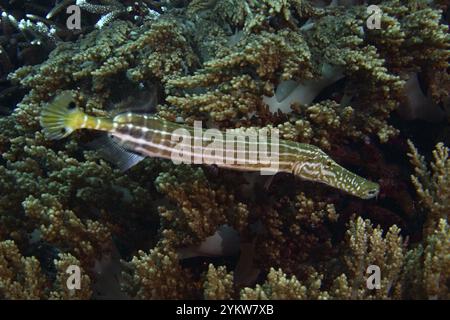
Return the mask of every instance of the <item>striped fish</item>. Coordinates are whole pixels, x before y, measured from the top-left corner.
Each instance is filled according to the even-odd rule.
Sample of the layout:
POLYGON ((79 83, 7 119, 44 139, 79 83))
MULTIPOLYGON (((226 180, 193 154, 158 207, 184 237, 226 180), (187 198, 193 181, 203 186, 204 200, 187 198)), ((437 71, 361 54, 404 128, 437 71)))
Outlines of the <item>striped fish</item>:
MULTIPOLYGON (((103 118, 88 115, 78 108, 70 92, 64 92, 51 103, 44 107, 41 113, 40 122, 44 132, 49 139, 60 139, 66 137, 74 131, 83 128, 107 132, 113 139, 116 145, 117 157, 123 157, 124 152, 129 155, 122 160, 122 167, 127 168, 136 163, 144 157, 156 157, 174 160, 174 154, 182 154, 194 163, 216 164, 217 166, 236 170, 257 171, 270 170, 275 163, 276 172, 288 172, 303 179, 323 183, 364 199, 368 199, 378 196, 380 186, 353 173, 339 165, 317 146, 285 140, 277 140, 276 145, 271 139, 265 149, 270 149, 270 162, 258 161, 261 157, 261 141, 250 139, 247 135, 241 140, 243 148, 239 152, 236 148, 236 144, 227 145, 219 131, 213 142, 224 146, 222 152, 211 151, 212 138, 204 130, 167 121, 151 115, 131 113, 130 112, 103 118), (196 134, 196 130, 201 130, 201 135, 196 134)), ((267 161, 268 152, 264 152, 267 161)), ((236 134, 237 139, 241 138, 236 134)))

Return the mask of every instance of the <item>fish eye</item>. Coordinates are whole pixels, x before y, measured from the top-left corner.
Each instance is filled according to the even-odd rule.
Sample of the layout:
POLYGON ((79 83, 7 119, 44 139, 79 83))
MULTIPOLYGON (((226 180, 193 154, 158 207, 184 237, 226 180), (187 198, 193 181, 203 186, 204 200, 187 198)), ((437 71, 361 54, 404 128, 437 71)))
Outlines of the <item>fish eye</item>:
POLYGON ((76 108, 76 106, 75 102, 71 101, 68 106, 68 110, 69 108, 71 110, 76 108))

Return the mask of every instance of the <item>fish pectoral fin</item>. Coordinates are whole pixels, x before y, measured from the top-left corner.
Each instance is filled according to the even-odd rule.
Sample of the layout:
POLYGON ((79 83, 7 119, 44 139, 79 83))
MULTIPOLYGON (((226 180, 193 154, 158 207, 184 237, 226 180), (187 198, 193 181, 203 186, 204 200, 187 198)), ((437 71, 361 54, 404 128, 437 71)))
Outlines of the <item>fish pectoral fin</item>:
POLYGON ((88 147, 97 151, 103 159, 113 164, 119 168, 123 172, 129 169, 143 160, 145 157, 139 154, 137 154, 126 149, 113 140, 111 137, 105 134, 98 138, 88 143, 88 147))

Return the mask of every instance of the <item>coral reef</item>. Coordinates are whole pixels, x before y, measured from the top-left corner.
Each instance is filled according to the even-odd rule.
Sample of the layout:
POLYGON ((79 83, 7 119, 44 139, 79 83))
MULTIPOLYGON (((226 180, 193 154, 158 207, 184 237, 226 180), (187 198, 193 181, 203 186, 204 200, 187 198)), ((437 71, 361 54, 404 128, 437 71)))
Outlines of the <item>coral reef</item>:
POLYGON ((46 274, 41 268, 39 261, 34 257, 26 257, 22 256, 13 240, 0 241, 0 298, 5 299, 87 299, 91 298, 90 280, 88 275, 83 274, 80 280, 80 290, 68 289, 66 284, 67 280, 67 271, 69 266, 79 266, 80 262, 76 258, 69 254, 59 254, 57 259, 53 261, 56 271, 55 275, 46 274), (52 283, 52 278, 55 278, 52 283))
POLYGON ((233 295, 234 288, 233 287, 233 273, 227 273, 226 268, 222 266, 216 268, 210 263, 204 284, 204 299, 219 299, 224 300, 231 299, 233 295))
POLYGON ((168 241, 175 246, 186 246, 198 243, 214 233, 219 225, 227 223, 242 232, 247 225, 248 210, 245 204, 236 201, 233 195, 226 191, 224 186, 210 186, 210 184, 206 179, 203 172, 200 168, 195 169, 188 166, 177 166, 159 174, 155 181, 156 187, 158 191, 165 195, 166 199, 176 203, 174 210, 167 206, 162 206, 158 207, 159 214, 161 218, 161 226, 163 239, 168 241))
POLYGON ((39 262, 35 257, 23 257, 20 253, 14 241, 8 240, 0 242, 0 297, 7 299, 38 299, 42 297, 44 284, 40 273, 41 273, 39 262))
POLYGON ((188 270, 182 269, 178 262, 178 258, 175 252, 154 248, 147 254, 141 251, 132 260, 129 264, 129 272, 128 277, 125 277, 125 290, 133 297, 141 299, 182 299, 186 297, 194 297, 196 286, 193 277, 188 270))
POLYGON ((424 228, 424 237, 432 234, 442 219, 448 220, 450 216, 450 165, 449 152, 448 148, 441 143, 437 144, 433 154, 434 161, 431 164, 431 173, 428 169, 423 156, 420 155, 411 141, 407 141, 412 152, 408 154, 414 167, 414 175, 410 176, 417 191, 421 205, 425 211, 426 217, 426 222, 424 228))
POLYGON ((449 299, 450 263, 450 177, 448 151, 450 126, 448 109, 450 37, 444 17, 449 7, 442 1, 375 1, 383 12, 380 30, 367 28, 367 6, 347 1, 261 0, 123 1, 51 1, 22 1, 15 7, 1 6, 0 37, 0 299, 100 299, 105 297, 148 299, 449 299), (92 147, 100 135, 82 130, 61 141, 46 140, 38 121, 42 107, 66 89, 73 93, 77 105, 90 115, 105 116, 133 108, 171 120, 190 124, 201 119, 205 128, 257 128, 278 129, 283 139, 316 145, 329 152, 338 163, 382 185, 378 199, 358 200, 331 188, 281 174, 271 178, 207 166, 174 165, 170 161, 148 158, 123 173, 101 151, 92 147), (81 31, 65 29, 65 7, 76 2, 84 14, 81 31), (81 267, 81 289, 68 290, 66 269, 72 265, 81 267), (382 276, 378 290, 367 288, 368 266, 378 265, 382 276))

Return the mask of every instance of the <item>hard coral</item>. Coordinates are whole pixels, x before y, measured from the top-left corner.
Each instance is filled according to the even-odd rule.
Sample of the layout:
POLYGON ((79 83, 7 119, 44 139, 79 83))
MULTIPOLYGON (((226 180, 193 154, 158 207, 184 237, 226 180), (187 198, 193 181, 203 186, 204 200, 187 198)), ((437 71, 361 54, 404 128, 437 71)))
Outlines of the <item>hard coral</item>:
POLYGON ((408 155, 414 168, 415 174, 410 176, 419 196, 420 202, 426 214, 426 223, 424 227, 424 236, 431 235, 438 226, 441 219, 449 220, 450 214, 450 161, 448 148, 442 143, 438 143, 433 153, 434 160, 431 164, 431 173, 428 169, 424 157, 419 154, 411 141, 408 141, 410 152, 408 155))
MULTIPOLYGON (((121 285, 131 298, 152 299, 172 298, 241 299, 251 298, 338 299, 448 298, 449 261, 448 202, 448 149, 438 144, 430 170, 414 148, 410 152, 415 171, 413 181, 417 196, 409 182, 404 154, 394 141, 404 141, 404 132, 393 140, 406 118, 397 119, 394 112, 409 100, 404 84, 412 75, 425 84, 423 95, 437 106, 445 101, 448 82, 448 34, 436 2, 388 0, 378 3, 383 12, 381 30, 367 29, 367 8, 352 1, 335 2, 330 6, 314 1, 281 0, 273 1, 228 0, 164 1, 164 6, 149 0, 134 3, 112 1, 100 1, 102 22, 109 21, 108 28, 93 29, 95 15, 86 20, 81 33, 57 34, 60 40, 45 62, 14 59, 17 48, 11 39, 22 43, 32 28, 22 34, 2 19, 0 45, 9 52, 0 55, 0 66, 16 87, 28 92, 12 114, 0 119, 0 296, 6 298, 90 298, 101 283, 103 262, 115 252, 124 261, 121 285), (321 146, 346 167, 381 183, 380 197, 369 202, 350 198, 333 189, 279 174, 268 188, 258 176, 205 167, 174 166, 166 161, 147 159, 123 174, 101 158, 97 151, 84 151, 86 143, 97 138, 92 132, 79 132, 62 141, 48 141, 40 131, 39 120, 41 108, 63 90, 71 90, 77 105, 88 113, 103 116, 116 113, 123 105, 156 106, 158 116, 189 124, 198 119, 205 120, 205 127, 279 129, 282 138, 321 146), (66 290, 67 266, 79 265, 82 272, 82 291, 66 290), (368 290, 365 284, 367 266, 377 264, 382 272, 381 290, 368 290), (233 234, 232 250, 199 250, 209 244, 215 249, 225 241, 220 232, 225 229, 233 234), (349 217, 355 214, 370 217, 371 221, 349 217), (142 94, 151 100, 137 98, 142 94)), ((64 0, 57 9, 45 8, 48 26, 62 22, 61 8, 70 3, 64 0)), ((85 10, 95 2, 83 1, 85 10)))

